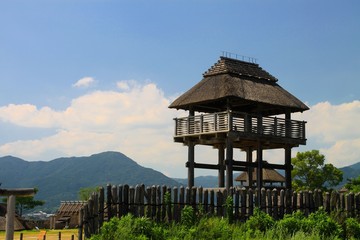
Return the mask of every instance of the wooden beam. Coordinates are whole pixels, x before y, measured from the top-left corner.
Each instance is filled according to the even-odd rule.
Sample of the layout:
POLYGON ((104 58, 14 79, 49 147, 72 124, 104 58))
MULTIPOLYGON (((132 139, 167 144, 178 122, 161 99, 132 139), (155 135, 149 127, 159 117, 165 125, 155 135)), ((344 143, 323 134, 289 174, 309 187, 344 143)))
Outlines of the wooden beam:
POLYGON ((217 164, 210 164, 198 163, 194 163, 194 168, 207 169, 219 170, 220 168, 221 167, 217 164))
POLYGON ((18 188, 16 189, 0 189, 0 196, 11 196, 11 195, 23 197, 30 196, 34 196, 35 194, 35 189, 33 188, 18 188))

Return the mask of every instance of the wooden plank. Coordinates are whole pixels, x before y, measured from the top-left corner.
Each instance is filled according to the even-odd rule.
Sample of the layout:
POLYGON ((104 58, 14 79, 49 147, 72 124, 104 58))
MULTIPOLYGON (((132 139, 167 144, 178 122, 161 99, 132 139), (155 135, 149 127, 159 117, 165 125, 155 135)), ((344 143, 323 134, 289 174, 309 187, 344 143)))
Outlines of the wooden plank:
POLYGON ((10 195, 21 197, 19 196, 23 197, 30 196, 34 196, 36 192, 35 189, 36 188, 9 188, 7 189, 0 189, 0 196, 12 196, 10 195))

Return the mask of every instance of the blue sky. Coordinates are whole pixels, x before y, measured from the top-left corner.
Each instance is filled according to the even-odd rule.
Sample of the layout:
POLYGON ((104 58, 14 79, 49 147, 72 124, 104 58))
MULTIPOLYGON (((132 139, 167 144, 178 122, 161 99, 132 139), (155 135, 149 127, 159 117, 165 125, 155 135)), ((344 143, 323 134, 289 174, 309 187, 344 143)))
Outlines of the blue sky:
MULTIPOLYGON (((202 74, 217 61, 223 50, 257 58, 257 63, 279 79, 279 84, 305 102, 313 109, 297 117, 308 121, 308 145, 299 150, 318 148, 325 153, 329 161, 339 166, 360 161, 359 152, 352 150, 360 146, 359 128, 355 127, 360 118, 359 102, 360 80, 360 3, 356 1, 244 1, 87 1, 6 1, 0 1, 0 155, 14 155, 29 160, 50 160, 56 157, 86 155, 107 150, 121 151, 143 165, 154 168, 174 177, 185 176, 186 149, 180 145, 172 142, 173 125, 172 118, 182 113, 166 108, 172 100, 201 80, 202 74)), ((217 153, 200 150, 198 154, 201 159, 217 153)), ((278 159, 277 153, 268 157, 278 159)))

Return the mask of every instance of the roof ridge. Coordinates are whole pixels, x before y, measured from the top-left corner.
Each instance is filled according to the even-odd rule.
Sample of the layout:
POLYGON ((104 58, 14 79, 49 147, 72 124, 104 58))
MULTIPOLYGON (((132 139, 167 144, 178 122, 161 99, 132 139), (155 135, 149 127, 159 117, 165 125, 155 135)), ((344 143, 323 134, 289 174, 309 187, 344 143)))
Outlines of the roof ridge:
POLYGON ((221 58, 202 75, 205 77, 212 76, 222 74, 227 74, 229 73, 241 76, 249 77, 253 78, 266 80, 272 82, 276 82, 279 80, 273 76, 269 73, 260 67, 258 63, 253 63, 227 57, 219 57, 221 58))

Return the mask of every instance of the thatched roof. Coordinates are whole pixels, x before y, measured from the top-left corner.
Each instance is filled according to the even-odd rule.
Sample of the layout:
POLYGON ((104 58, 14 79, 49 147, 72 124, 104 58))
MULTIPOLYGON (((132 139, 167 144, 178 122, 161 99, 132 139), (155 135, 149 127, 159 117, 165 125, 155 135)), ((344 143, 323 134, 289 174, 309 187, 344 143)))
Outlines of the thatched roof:
MULTIPOLYGON (((282 183, 280 182, 285 182, 285 177, 283 176, 275 170, 273 169, 262 169, 263 177, 263 181, 266 182, 277 182, 282 183)), ((235 180, 235 181, 244 182, 248 181, 248 173, 246 172, 242 172, 235 180)), ((252 176, 252 180, 255 181, 256 181, 257 171, 257 169, 253 169, 252 176)))
MULTIPOLYGON (((7 213, 6 204, 1 203, 0 206, 0 231, 5 231, 6 229, 6 211, 7 213)), ((14 222, 14 230, 24 230, 25 228, 24 226, 18 218, 20 217, 17 215, 15 215, 14 222)))
POLYGON ((60 206, 56 214, 57 215, 71 215, 78 214, 81 209, 86 203, 87 202, 81 201, 62 201, 60 206))
POLYGON ((172 108, 188 110, 192 109, 201 112, 210 112, 225 111, 229 105, 233 111, 253 113, 261 111, 264 115, 271 115, 282 114, 287 111, 294 112, 304 111, 309 109, 305 104, 277 84, 277 79, 273 76, 261 68, 258 64, 246 62, 235 59, 224 57, 220 57, 219 61, 203 74, 204 78, 193 87, 175 100, 168 108, 172 108))

